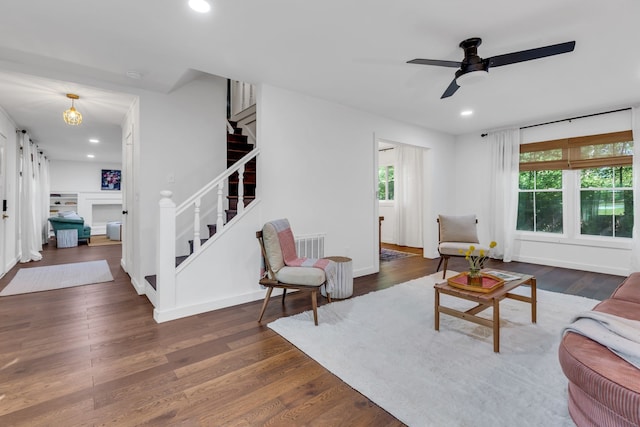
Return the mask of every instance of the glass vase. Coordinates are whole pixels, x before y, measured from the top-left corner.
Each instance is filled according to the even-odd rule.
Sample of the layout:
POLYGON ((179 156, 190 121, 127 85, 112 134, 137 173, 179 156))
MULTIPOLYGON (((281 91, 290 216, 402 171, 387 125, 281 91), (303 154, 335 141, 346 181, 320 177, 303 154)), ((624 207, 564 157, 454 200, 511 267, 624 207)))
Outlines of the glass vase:
POLYGON ((467 276, 467 285, 472 286, 482 286, 482 274, 479 269, 470 269, 467 276))

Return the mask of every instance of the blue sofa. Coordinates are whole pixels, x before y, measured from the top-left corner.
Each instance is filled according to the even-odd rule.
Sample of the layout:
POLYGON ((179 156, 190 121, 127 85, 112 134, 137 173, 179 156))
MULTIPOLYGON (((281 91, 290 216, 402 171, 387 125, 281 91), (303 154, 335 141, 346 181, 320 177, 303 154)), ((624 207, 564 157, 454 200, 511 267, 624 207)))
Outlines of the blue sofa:
POLYGON ((65 230, 74 229, 78 231, 78 241, 87 240, 85 241, 90 242, 91 232, 91 227, 84 224, 84 219, 76 215, 74 216, 69 216, 65 217, 55 216, 48 219, 53 229, 54 233, 57 238, 57 232, 60 230, 65 230))

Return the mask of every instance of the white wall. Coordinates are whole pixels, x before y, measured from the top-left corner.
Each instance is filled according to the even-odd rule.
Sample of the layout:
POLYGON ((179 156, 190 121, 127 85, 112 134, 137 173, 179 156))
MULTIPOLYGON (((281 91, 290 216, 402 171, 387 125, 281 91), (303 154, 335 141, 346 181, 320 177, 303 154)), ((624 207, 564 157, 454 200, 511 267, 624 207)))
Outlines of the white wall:
MULTIPOLYGON (((605 242, 587 238, 573 239, 561 236, 536 237, 526 233, 519 233, 515 247, 514 260, 525 262, 619 275, 629 275, 631 253, 628 239, 621 239, 617 242, 605 242)), ((488 172, 485 168, 490 162, 490 154, 491 132, 488 137, 482 138, 479 133, 463 135, 456 139, 456 156, 458 160, 456 183, 457 193, 454 198, 455 202, 452 213, 456 214, 477 213, 479 236, 481 241, 488 241, 493 238, 488 235, 489 207, 486 202, 489 197, 489 188, 480 182, 488 182, 488 172)), ((522 143, 527 143, 571 137, 627 130, 631 129, 631 111, 625 111, 616 113, 568 121, 521 130, 522 143)))
MULTIPOLYGON (((50 187, 52 192, 101 192, 101 169, 114 169, 121 170, 121 163, 107 163, 88 161, 84 162, 74 161, 50 160, 50 187)), ((108 191, 112 193, 115 191, 108 191)))
MULTIPOLYGON (((144 276, 156 273, 155 260, 158 211, 161 190, 173 191, 173 202, 179 204, 226 168, 226 79, 216 76, 204 75, 167 94, 139 92, 139 138, 137 142, 135 164, 136 174, 134 178, 136 187, 133 226, 136 231, 137 244, 134 255, 137 267, 133 273, 137 282, 144 283, 144 276)), ((182 244, 187 245, 186 239, 182 244)))
MULTIPOLYGON (((285 217, 289 219, 295 234, 326 233, 325 255, 344 255, 352 258, 355 276, 374 273, 378 268, 377 155, 377 140, 381 139, 428 148, 426 169, 433 171, 432 177, 445 176, 454 159, 454 140, 452 136, 387 119, 339 105, 270 86, 261 87, 258 103, 258 136, 261 153, 258 168, 263 217, 264 221, 285 217)), ((442 209, 449 210, 449 195, 454 193, 453 182, 434 179, 426 183, 425 236, 425 255, 437 256, 437 232, 435 219, 442 209)))

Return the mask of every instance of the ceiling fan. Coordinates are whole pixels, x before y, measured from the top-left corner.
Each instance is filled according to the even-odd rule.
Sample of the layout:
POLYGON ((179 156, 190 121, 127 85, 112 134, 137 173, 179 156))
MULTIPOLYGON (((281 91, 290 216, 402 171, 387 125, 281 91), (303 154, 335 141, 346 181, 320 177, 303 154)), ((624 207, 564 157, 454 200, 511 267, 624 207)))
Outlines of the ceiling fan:
POLYGON ((459 45, 464 51, 464 58, 462 62, 442 60, 424 59, 414 59, 406 62, 411 64, 431 65, 455 68, 459 68, 455 73, 455 77, 440 99, 452 96, 461 86, 486 77, 490 68, 537 59, 550 56, 566 53, 573 51, 575 46, 575 41, 568 42, 531 49, 496 56, 484 59, 478 56, 477 49, 482 42, 481 38, 476 37, 464 40, 459 45))

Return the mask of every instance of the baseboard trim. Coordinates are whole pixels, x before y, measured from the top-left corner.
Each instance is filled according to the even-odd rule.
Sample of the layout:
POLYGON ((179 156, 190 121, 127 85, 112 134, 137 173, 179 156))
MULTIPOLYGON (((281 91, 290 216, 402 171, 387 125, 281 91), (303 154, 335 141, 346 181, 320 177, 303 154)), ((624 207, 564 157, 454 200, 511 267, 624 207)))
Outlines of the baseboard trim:
POLYGON ((145 286, 143 283, 142 285, 133 277, 131 277, 131 282, 138 295, 144 295, 145 293, 145 286))
POLYGON ((518 257, 514 256, 513 261, 556 267, 606 274, 621 276, 625 277, 629 275, 630 273, 629 269, 618 268, 606 266, 569 262, 564 262, 553 259, 535 257, 519 256, 518 257))
MULTIPOLYGON (((157 323, 161 323, 186 317, 233 306, 264 299, 265 295, 265 290, 258 290, 248 293, 232 297, 209 301, 202 303, 179 307, 173 309, 161 311, 155 308, 153 312, 154 319, 157 323)), ((260 312, 256 311, 256 320, 259 313, 260 312)))

